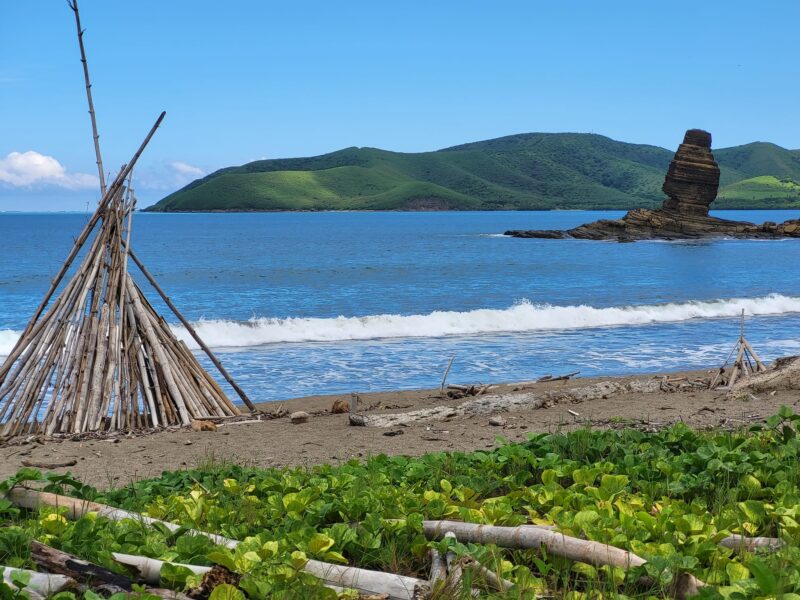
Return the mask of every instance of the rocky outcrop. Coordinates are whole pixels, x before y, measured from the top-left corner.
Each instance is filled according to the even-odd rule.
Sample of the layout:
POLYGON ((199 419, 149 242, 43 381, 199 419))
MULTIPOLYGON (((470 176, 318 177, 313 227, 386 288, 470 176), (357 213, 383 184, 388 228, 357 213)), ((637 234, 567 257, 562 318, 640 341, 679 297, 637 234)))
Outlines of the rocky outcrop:
POLYGON ((787 221, 780 224, 769 222, 758 225, 752 223, 727 220, 709 216, 709 207, 716 197, 719 185, 720 171, 711 151, 711 134, 698 128, 687 131, 681 144, 669 166, 662 189, 668 197, 664 201, 661 209, 636 209, 629 212, 620 220, 602 220, 580 226, 570 230, 512 230, 505 233, 514 237, 548 239, 578 239, 631 241, 647 239, 684 239, 718 237, 757 238, 800 237, 800 219, 787 221))
POLYGON ((683 215, 708 216, 709 207, 716 197, 719 185, 720 170, 711 152, 711 134, 700 129, 691 129, 686 132, 683 143, 679 147, 669 166, 662 189, 669 198, 663 202, 663 209, 683 215))

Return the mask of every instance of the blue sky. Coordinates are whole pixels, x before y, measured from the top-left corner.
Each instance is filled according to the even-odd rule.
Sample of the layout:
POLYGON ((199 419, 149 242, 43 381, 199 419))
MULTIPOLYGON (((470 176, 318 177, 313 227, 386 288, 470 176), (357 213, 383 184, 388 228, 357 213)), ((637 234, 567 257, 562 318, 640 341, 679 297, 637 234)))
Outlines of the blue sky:
MULTIPOLYGON (((400 151, 426 151, 470 141, 529 131, 595 132, 626 141, 676 147, 687 127, 702 127, 713 132, 715 148, 765 140, 790 148, 800 148, 797 26, 800 21, 800 1, 782 1, 511 1, 296 1, 80 0, 104 155, 109 170, 127 161, 161 109, 167 111, 167 119, 140 163, 136 176, 141 205, 148 205, 203 173, 257 159, 319 154, 348 146, 373 146, 400 151)), ((63 0, 0 2, 0 210, 84 210, 96 200, 94 161, 73 17, 63 0)))

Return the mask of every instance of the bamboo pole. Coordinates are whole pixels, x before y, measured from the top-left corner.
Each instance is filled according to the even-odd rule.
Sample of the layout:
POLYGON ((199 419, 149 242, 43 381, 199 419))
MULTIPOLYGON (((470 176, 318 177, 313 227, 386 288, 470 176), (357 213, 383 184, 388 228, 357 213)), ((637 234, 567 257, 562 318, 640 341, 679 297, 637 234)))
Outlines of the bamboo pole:
POLYGON ((130 246, 126 246, 128 249, 128 254, 149 282, 159 294, 165 303, 173 312, 187 330, 192 337, 206 354, 220 373, 236 392, 251 412, 255 412, 257 409, 246 394, 230 375, 207 345, 202 340, 188 320, 184 317, 145 266, 139 259, 130 246))
POLYGON ((102 159, 100 150, 99 139, 95 110, 94 108, 89 74, 83 39, 84 31, 81 26, 77 0, 68 0, 68 5, 74 12, 76 23, 78 39, 85 82, 86 92, 93 134, 94 145, 99 178, 100 183, 101 195, 105 194, 106 189, 106 185, 102 159))

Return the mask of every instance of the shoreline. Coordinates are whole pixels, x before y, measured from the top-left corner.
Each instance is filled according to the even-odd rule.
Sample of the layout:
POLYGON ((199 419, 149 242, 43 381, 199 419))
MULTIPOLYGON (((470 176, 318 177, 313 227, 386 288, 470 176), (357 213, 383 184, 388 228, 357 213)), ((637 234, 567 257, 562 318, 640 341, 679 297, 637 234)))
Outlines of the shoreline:
POLYGON ((708 377, 717 370, 645 373, 633 376, 576 378, 567 381, 498 383, 486 396, 455 399, 443 397, 437 389, 359 393, 360 413, 370 416, 382 416, 448 406, 435 419, 414 421, 389 427, 350 427, 348 414, 333 414, 329 411, 336 400, 350 401, 350 394, 318 395, 256 405, 260 411, 284 410, 284 417, 264 421, 223 423, 213 432, 184 429, 106 439, 54 440, 0 448, 0 480, 12 475, 27 461, 53 463, 76 461, 76 465, 54 469, 59 473, 71 472, 84 482, 102 489, 156 476, 165 471, 176 471, 221 463, 233 463, 257 467, 310 466, 325 463, 337 464, 374 455, 421 455, 429 452, 487 450, 498 447, 498 435, 510 442, 524 442, 531 433, 550 433, 583 427, 659 429, 681 421, 694 428, 747 426, 774 413, 784 404, 798 410, 800 400, 795 392, 785 391, 759 395, 756 401, 748 397, 728 399, 724 390, 693 389, 666 391, 613 391, 614 384, 656 383, 666 377, 674 380, 708 377), (580 388, 602 389, 605 384, 610 392, 590 398, 548 401, 541 407, 523 404, 488 412, 461 414, 455 409, 468 402, 476 404, 523 394, 553 397, 580 388), (311 414, 308 423, 291 425, 288 414, 302 410, 311 414), (502 425, 490 425, 493 415, 501 417, 502 425))

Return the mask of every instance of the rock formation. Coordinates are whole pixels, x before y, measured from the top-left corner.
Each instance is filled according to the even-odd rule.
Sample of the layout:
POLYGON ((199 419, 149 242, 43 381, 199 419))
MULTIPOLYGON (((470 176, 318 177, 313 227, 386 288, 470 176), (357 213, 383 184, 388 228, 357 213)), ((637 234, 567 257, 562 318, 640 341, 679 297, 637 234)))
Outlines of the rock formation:
POLYGON ((669 167, 662 189, 669 198, 663 202, 663 209, 685 215, 708 216, 709 207, 716 197, 719 185, 720 170, 711 152, 711 134, 697 128, 686 131, 683 142, 679 147, 669 167))
POLYGON ((570 230, 507 230, 506 235, 524 238, 559 239, 581 239, 631 241, 646 239, 684 239, 718 237, 757 238, 800 237, 800 220, 792 220, 779 224, 768 222, 758 225, 747 222, 732 221, 709 216, 709 207, 716 197, 719 185, 720 170, 711 152, 711 133, 698 129, 690 129, 686 133, 683 140, 669 166, 662 189, 668 197, 664 201, 661 209, 634 209, 618 220, 602 220, 580 226, 570 230))

